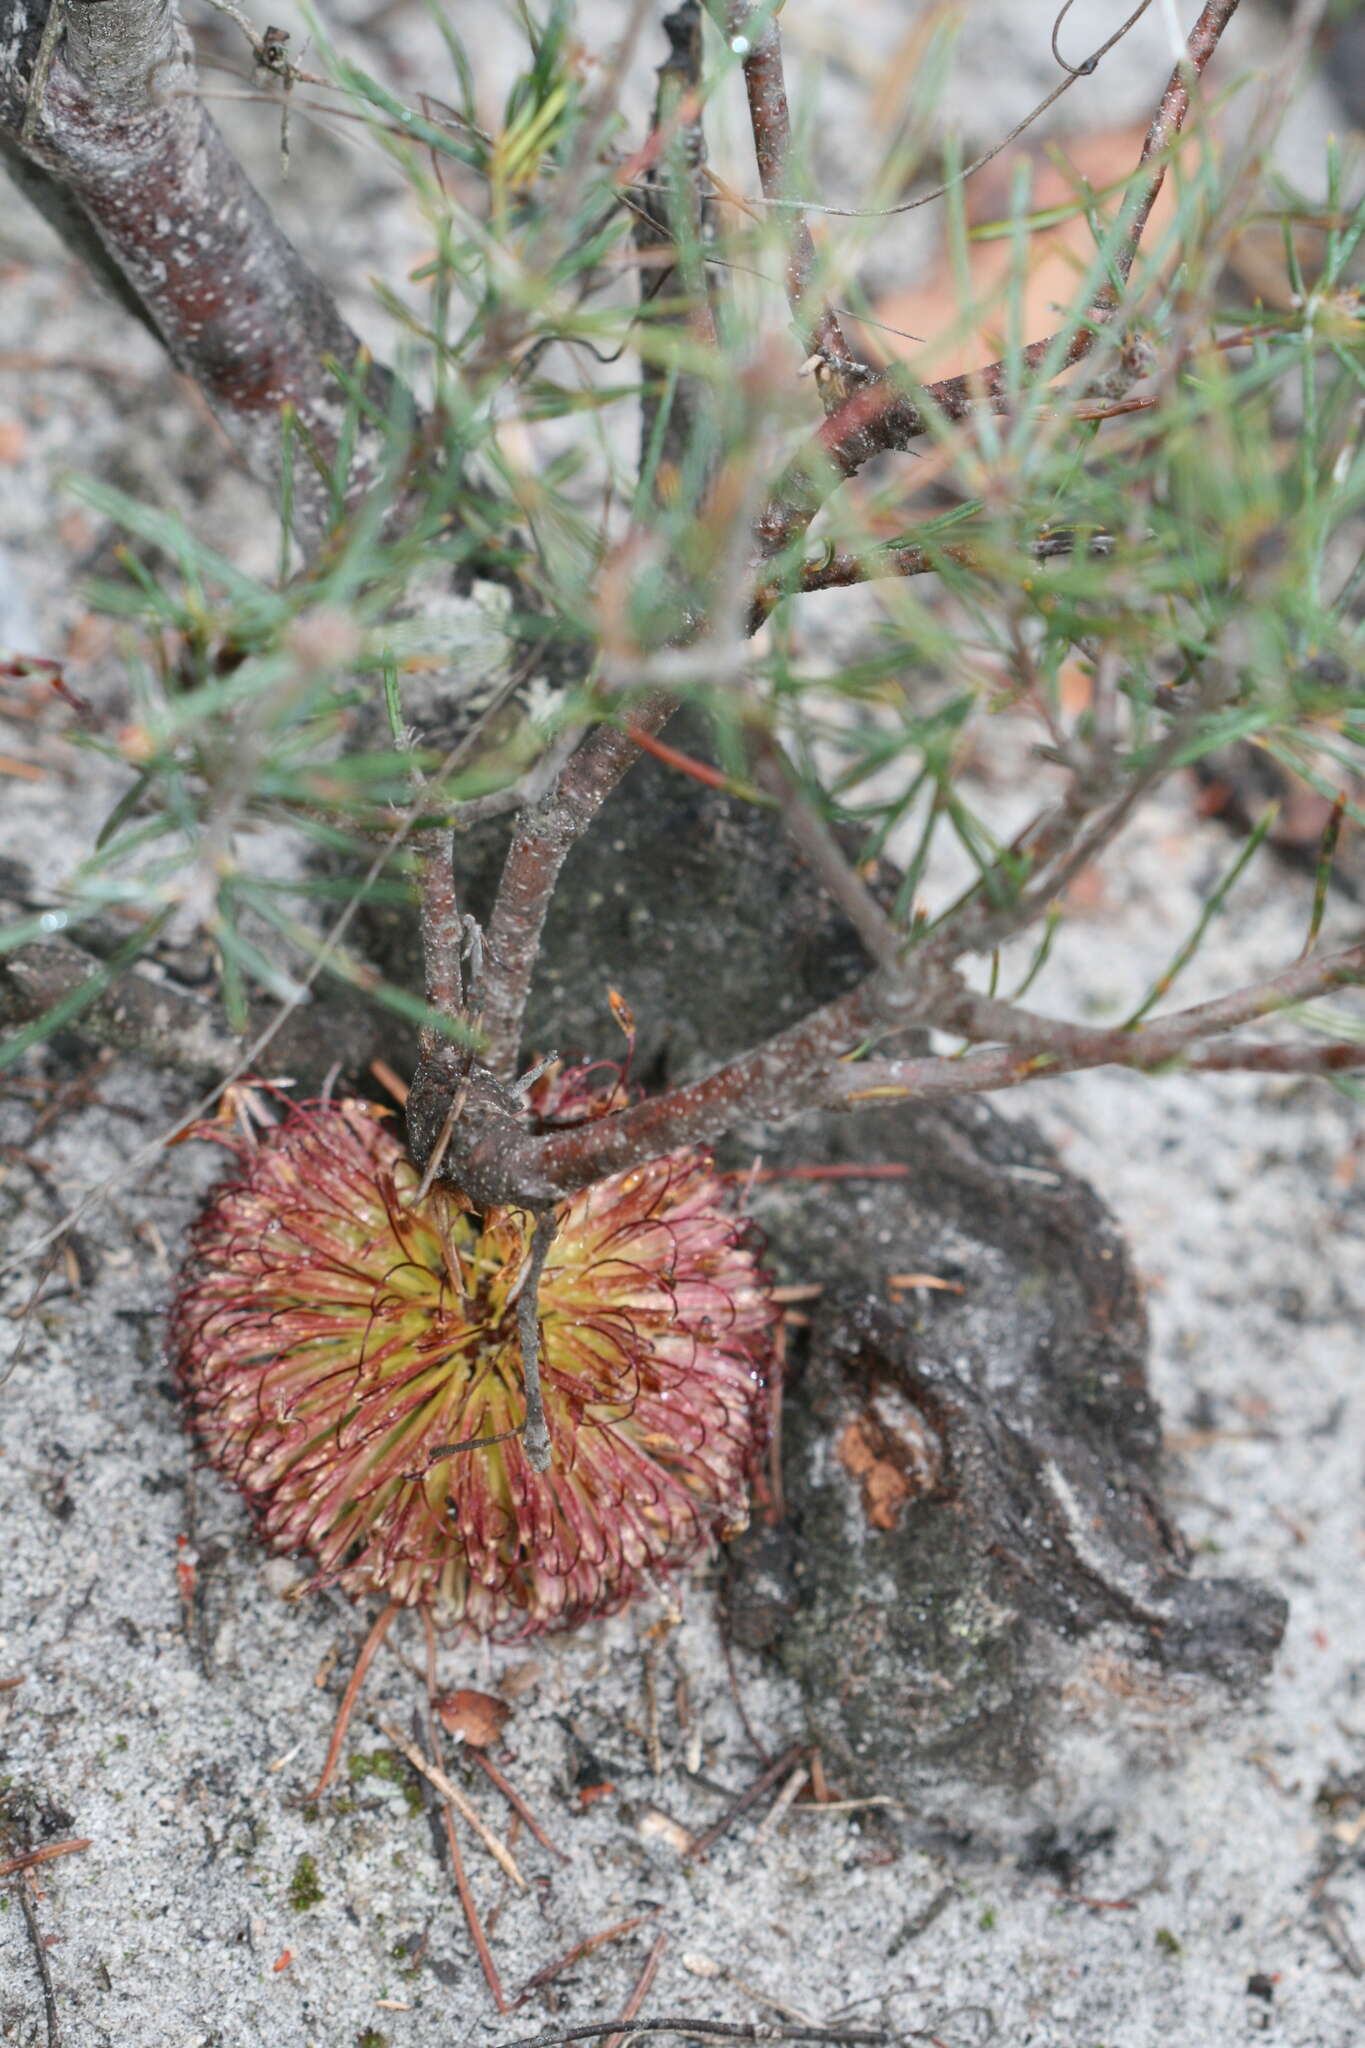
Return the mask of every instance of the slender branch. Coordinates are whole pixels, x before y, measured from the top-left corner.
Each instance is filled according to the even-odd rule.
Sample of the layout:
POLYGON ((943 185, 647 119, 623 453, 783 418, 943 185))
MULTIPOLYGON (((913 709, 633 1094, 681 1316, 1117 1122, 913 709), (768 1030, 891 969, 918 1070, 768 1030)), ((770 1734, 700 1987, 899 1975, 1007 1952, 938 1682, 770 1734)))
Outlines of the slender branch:
MULTIPOLYGON (((674 2033, 685 2036, 754 2043, 781 2041, 848 2044, 848 2048, 879 2048, 894 2038, 883 2029, 824 2027, 814 2024, 790 2025, 765 2021, 741 2023, 707 2019, 685 2014, 680 2016, 633 2020, 628 2030, 631 2036, 674 2033)), ((620 2017, 608 2021, 562 2030, 550 2030, 506 2044, 506 2048, 564 2048, 564 2044, 592 2040, 620 2030, 620 2017)))
MULTIPOLYGON (((473 1168, 482 1184, 495 1189, 529 1187, 542 1199, 571 1192, 607 1174, 676 1148, 713 1141, 742 1117, 776 1124, 819 1108, 846 1108, 997 1090, 1100 1064, 1149 1069, 1180 1059, 1192 1045, 1341 986, 1365 980, 1365 942, 1334 955, 1303 961, 1264 982, 1132 1029, 1092 1031, 993 1004, 964 990, 959 977, 918 950, 896 976, 880 970, 839 1000, 700 1080, 638 1103, 624 1112, 542 1137, 504 1138, 474 1149, 473 1168), (971 1056, 849 1062, 845 1056, 866 1038, 918 1021, 968 1036, 994 1036, 997 1023, 1014 1031, 1019 1018, 1034 1029, 1023 1043, 971 1056)), ((1316 1062, 1290 1071, 1339 1071, 1356 1061, 1325 1047, 1316 1062)), ((1268 1064, 1264 1048, 1251 1047, 1253 1067, 1268 1064)))
MULTIPOLYGON (((1089 354, 1121 303, 1118 293, 1109 288, 1068 328, 1026 346, 1016 358, 1002 359, 968 374, 944 379, 926 387, 918 404, 905 393, 896 371, 885 371, 858 390, 819 428, 810 446, 789 465, 758 523, 760 557, 767 559, 785 549, 804 530, 829 495, 877 454, 907 447, 929 431, 932 413, 958 421, 982 404, 999 411, 1016 403, 1018 374, 1069 368, 1089 354)), ((1126 283, 1165 176, 1170 150, 1191 107, 1191 83, 1202 75, 1237 7, 1238 0, 1208 0, 1190 33, 1186 55, 1173 70, 1145 138, 1137 169, 1152 165, 1150 176, 1131 204, 1115 263, 1119 278, 1126 283)))
POLYGON ((27 1885, 22 1882, 17 1888, 26 1929, 37 1966, 43 1995, 47 2048, 61 2048, 62 2037, 54 1984, 46 1949, 32 1899, 27 1885))
POLYGON ((1229 1046, 1193 1056, 1183 1063, 1187 1069, 1205 1072, 1256 1072, 1313 1077, 1327 1077, 1365 1067, 1365 1044, 1360 1041, 1288 1044, 1240 1042, 1234 1040, 1229 1046))
POLYGON ((522 1435, 523 1449, 529 1464, 539 1473, 549 1469, 552 1445, 545 1417, 539 1365, 539 1289, 544 1266, 558 1226, 554 1208, 547 1208, 536 1218, 527 1265, 516 1307, 526 1399, 526 1415, 522 1435))
POLYGON ((831 898, 844 912, 873 959, 882 966, 895 967, 905 943, 905 935, 897 929, 844 854, 833 832, 805 797, 779 746, 769 737, 758 742, 756 778, 762 787, 779 800, 780 810, 787 831, 825 887, 831 898))
MULTIPOLYGON (((939 572, 946 562, 970 569, 987 570, 994 566, 987 551, 972 542, 937 545, 885 543, 858 550, 829 546, 819 555, 799 564, 793 576, 763 582, 754 592, 746 628, 752 636, 777 604, 785 597, 853 586, 877 580, 897 579, 939 572)), ((1067 528, 1041 533, 1031 547, 1032 558, 1041 561, 1072 553, 1079 537, 1067 528)), ((1092 555, 1104 556, 1112 552, 1112 537, 1101 532, 1086 536, 1085 544, 1092 555)))
MULTIPOLYGON (((777 8, 771 8, 756 34, 751 24, 755 14, 746 0, 729 0, 728 18, 732 47, 742 41, 747 47, 742 66, 761 188, 768 200, 785 200, 791 151, 790 121, 777 8)), ((794 209, 789 213, 785 281, 788 300, 807 357, 819 357, 826 369, 819 383, 827 412, 836 410, 846 396, 850 381, 865 382, 873 373, 852 352, 835 312, 813 300, 811 281, 817 260, 814 242, 803 212, 794 209)))
MULTIPOLYGON (((275 488, 282 476, 280 412, 288 404, 324 470, 336 463, 348 401, 342 386, 325 365, 329 357, 349 372, 361 365, 366 396, 383 418, 393 414, 397 389, 388 373, 368 364, 361 343, 277 225, 201 104, 187 39, 169 0, 59 0, 63 17, 0 0, 0 141, 51 181, 54 206, 70 208, 94 235, 181 370, 196 381, 254 474, 275 488), (42 76, 44 36, 51 69, 42 76)), ((300 458, 294 487, 295 525, 304 546, 315 547, 327 532, 335 511, 333 486, 300 458)), ((338 481, 338 496, 353 499, 374 479, 384 458, 387 434, 367 418, 358 420, 348 475, 338 481)))
MULTIPOLYGON (((525 1009, 546 915, 561 871, 571 849, 585 833, 605 801, 638 758, 641 749, 620 730, 603 725, 585 740, 564 768, 551 792, 519 816, 487 930, 483 1014, 487 1064, 494 1074, 509 1080, 516 1072, 525 1009)), ((651 734, 660 730, 674 710, 674 699, 657 692, 630 710, 632 723, 651 734)))
MULTIPOLYGON (((643 169, 632 234, 638 254, 641 306, 648 311, 651 336, 674 330, 695 347, 698 342, 714 351, 718 341, 704 256, 709 233, 708 203, 701 184, 707 150, 702 114, 702 39, 699 0, 687 0, 662 20, 671 48, 659 72, 651 140, 658 148, 643 169)), ((676 364, 663 376, 656 359, 645 361, 640 410, 640 467, 655 503, 671 502, 686 471, 688 454, 706 417, 707 379, 676 364)))
POLYGON ((1365 978, 1365 942, 1332 954, 1302 959, 1276 976, 1140 1025, 1101 1031, 1065 1024, 965 990, 951 1007, 939 1012, 947 1029, 977 1040, 1000 1039, 1008 1043, 1051 1049, 1090 1048, 1104 1039, 1119 1047, 1140 1042, 1160 1061, 1191 1040, 1223 1034, 1272 1015, 1278 1011, 1365 978))
POLYGON ((1228 1045, 1185 1060, 1188 1049, 1202 1039, 1221 1035, 1336 988, 1365 981, 1365 942, 1325 958, 1302 961, 1268 980, 1131 1028, 1092 1030, 1023 1011, 967 992, 940 1013, 946 1028, 975 1039, 1007 1039, 1003 1049, 951 1060, 871 1061, 846 1065, 829 1078, 828 1105, 838 1107, 999 1089, 1084 1068, 1113 1065, 1144 1071, 1178 1061, 1212 1071, 1249 1070, 1330 1073, 1365 1064, 1365 1047, 1358 1045, 1228 1045))
MULTIPOLYGON (((465 995, 461 959, 465 936, 453 872, 453 836, 449 827, 427 827, 415 836, 420 878, 420 925, 427 1005, 447 1022, 463 1024, 465 995)), ((467 1049, 454 1043, 436 1024, 428 1024, 420 1032, 422 1059, 447 1066, 455 1073, 468 1059, 467 1049)))

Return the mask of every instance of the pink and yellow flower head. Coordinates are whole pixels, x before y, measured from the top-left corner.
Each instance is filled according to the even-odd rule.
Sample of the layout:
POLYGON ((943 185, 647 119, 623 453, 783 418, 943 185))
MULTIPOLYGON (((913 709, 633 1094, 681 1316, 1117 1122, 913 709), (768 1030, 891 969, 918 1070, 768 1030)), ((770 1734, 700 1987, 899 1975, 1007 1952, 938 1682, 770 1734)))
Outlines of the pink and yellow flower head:
MULTIPOLYGON (((239 1148, 240 1173, 216 1188, 198 1223, 172 1322, 173 1357, 208 1457, 244 1492, 271 1547, 309 1554, 318 1568, 312 1583, 428 1608, 437 1622, 504 1639, 564 1627, 617 1609, 747 1519, 747 1492, 763 1434, 774 1312, 768 1285, 708 1155, 686 1151, 619 1174, 562 1202, 539 1290, 540 1367, 553 1454, 544 1474, 531 1469, 517 1432, 525 1413, 516 1304, 525 1277, 534 1218, 512 1207, 477 1215, 447 1186, 417 1199, 418 1177, 379 1109, 354 1099, 296 1108, 239 1148)), ((583 1070, 569 1070, 540 1091, 539 1114, 558 1122, 601 1111, 583 1070)))

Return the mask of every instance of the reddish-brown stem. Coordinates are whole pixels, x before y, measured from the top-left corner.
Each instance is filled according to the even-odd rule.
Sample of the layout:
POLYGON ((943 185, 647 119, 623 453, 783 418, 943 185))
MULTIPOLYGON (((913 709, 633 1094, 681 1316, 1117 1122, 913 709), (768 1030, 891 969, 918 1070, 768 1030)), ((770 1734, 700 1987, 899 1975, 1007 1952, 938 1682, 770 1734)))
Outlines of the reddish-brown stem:
MULTIPOLYGON (((947 378, 926 387, 918 404, 905 393, 894 372, 884 372, 851 395, 819 428, 809 449, 790 465, 758 523, 759 550, 765 560, 784 549, 803 531, 828 495, 876 454, 905 448, 928 432, 933 412, 949 420, 961 419, 983 403, 997 410, 1013 404, 1019 376, 1048 368, 1057 373, 1087 357, 1121 301, 1107 290, 1074 326, 1026 346, 1016 358, 999 360, 967 375, 947 378)), ((1239 0, 1208 0, 1192 29, 1184 60, 1173 70, 1144 141, 1138 167, 1152 165, 1150 176, 1132 205, 1115 263, 1120 279, 1126 282, 1166 174, 1169 151, 1189 112, 1192 79, 1201 76, 1237 6, 1239 0)))
MULTIPOLYGON (((644 1100, 620 1113, 538 1138, 502 1125, 475 1143, 461 1163, 461 1182, 482 1201, 546 1200, 563 1196, 604 1176, 679 1147, 711 1142, 742 1117, 779 1122, 822 1104, 827 1073, 850 1048, 869 1035, 927 1016, 933 1005, 925 982, 916 971, 889 974, 879 970, 847 995, 812 1013, 794 1026, 696 1082, 644 1100)), ((957 990, 956 978, 949 973, 936 977, 935 994, 944 1001, 957 990)))
POLYGON ((311 1790, 303 1796, 303 1804, 317 1800, 330 1783, 335 1773, 345 1738, 365 1677, 399 1610, 398 1603, 390 1602, 381 1612, 372 1626, 363 1644, 341 1702, 321 1775, 311 1790))
POLYGON ((530 1977, 517 1996, 512 2009, 518 2009, 532 1993, 551 1982, 565 1970, 605 1946, 629 1933, 656 1916, 663 1908, 657 1907, 647 1912, 633 1916, 580 1941, 565 1953, 530 1977))
MULTIPOLYGON (((525 1009, 546 915, 565 859, 639 755, 640 747, 621 730, 601 725, 576 751, 547 796, 521 813, 505 863, 486 937, 487 961, 483 994, 484 1057, 492 1073, 508 1080, 516 1073, 525 1009)), ((656 733, 672 714, 674 699, 657 692, 631 709, 631 722, 646 733, 656 733)))
MULTIPOLYGON (((458 1842, 453 1805, 444 1797, 441 1801, 442 1820, 455 1883, 468 1928, 496 2009, 501 2015, 510 2009, 469 1884, 458 1842)), ((437 1769, 443 1769, 442 1751, 433 1703, 436 1697, 436 1634, 430 1611, 424 1607, 421 1612, 425 1641, 427 1707, 426 1716, 428 1746, 437 1769)))
POLYGON ((0 1878, 7 1877, 67 1855, 84 1851, 92 1846, 91 1838, 78 1838, 45 1845, 0 1862, 0 1878))
MULTIPOLYGON (((471 1153, 471 1171, 492 1199, 506 1199, 524 1185, 539 1198, 566 1194, 651 1156, 716 1139, 741 1116, 778 1123, 815 1109, 848 1109, 990 1091, 1101 1064, 1146 1070, 1184 1059, 1198 1043, 1365 977, 1364 943, 1328 957, 1310 958, 1265 981, 1135 1028, 1096 1031, 1014 1009, 963 990, 954 973, 919 953, 896 976, 880 970, 843 998, 693 1084, 650 1098, 619 1114, 538 1138, 505 1133, 471 1153), (845 1056, 863 1040, 917 1019, 970 1038, 1011 1037, 1007 1048, 967 1056, 851 1062, 845 1056)), ((1334 1048, 1321 1048, 1305 1071, 1336 1071, 1353 1062, 1334 1048)), ((1266 1048, 1249 1047, 1252 1069, 1269 1064, 1266 1048)), ((1236 1060, 1236 1047, 1214 1048, 1230 1065, 1236 1060)), ((1306 1048, 1294 1048, 1293 1060, 1305 1059, 1306 1048)))
MULTIPOLYGON (((664 1950, 667 1944, 667 1934, 660 1933, 653 1943, 639 1977, 620 2015, 623 2027, 636 2018, 652 1986, 664 1950)), ((626 2038, 626 2031, 609 2034, 603 2048, 621 2048, 626 2038)))
POLYGON ((466 1754, 481 1768, 523 1821, 537 1842, 561 1862, 568 1863, 572 1860, 544 1831, 528 1804, 496 1764, 480 1748, 469 1746, 466 1754))
MULTIPOLYGON (((751 10, 746 0, 730 0, 728 15, 731 36, 749 44, 742 66, 761 188, 766 198, 785 200, 791 145, 790 118, 785 81, 780 30, 775 9, 756 34, 750 26, 751 10)), ((816 264, 815 244, 803 213, 793 210, 789 219, 785 277, 786 293, 806 356, 820 356, 833 374, 820 380, 827 411, 837 408, 845 392, 844 377, 870 374, 852 353, 835 312, 812 301, 811 280, 816 264)))

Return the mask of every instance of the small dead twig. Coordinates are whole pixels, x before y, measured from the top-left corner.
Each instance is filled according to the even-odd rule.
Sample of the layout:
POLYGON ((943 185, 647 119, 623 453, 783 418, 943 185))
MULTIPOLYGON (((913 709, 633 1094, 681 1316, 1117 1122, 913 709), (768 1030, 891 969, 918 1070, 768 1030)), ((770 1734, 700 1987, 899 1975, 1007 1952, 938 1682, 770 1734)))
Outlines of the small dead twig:
POLYGON ((67 1855, 83 1851, 93 1846, 90 1838, 80 1838, 49 1844, 13 1857, 0 1864, 0 1878, 4 1878, 67 1855))
MULTIPOLYGON (((781 2041, 847 2044, 847 2048, 881 2048, 893 2039, 888 2030, 814 2026, 763 2022, 745 2023, 706 2019, 687 2014, 640 2021, 631 2015, 630 2035, 635 2036, 672 2033, 692 2037, 758 2043, 781 2041)), ((566 2044, 596 2039, 604 2035, 619 2034, 621 2019, 617 2019, 564 2030, 550 2030, 506 2044, 504 2048, 566 2048, 566 2044)))
POLYGON ((450 1802, 442 1800, 441 1809, 447 1844, 458 1894, 483 1972, 498 2013, 507 2012, 509 2005, 477 1909, 464 1867, 454 1823, 455 1814, 450 1802))
POLYGON ((819 1816, 844 1814, 874 1809, 904 1810, 903 1803, 888 1795, 868 1795, 863 1797, 844 1799, 825 1799, 813 1798, 811 1802, 800 1805, 795 1809, 799 1814, 819 1816))
MULTIPOLYGON (((509 2011, 509 2006, 465 1870, 455 1825, 455 1810, 449 1799, 441 1798, 440 1809, 445 1839, 458 1894, 472 1941, 496 2009, 500 2014, 509 2011)), ((426 1725, 428 1746, 439 1769, 443 1763, 443 1752, 434 1704, 437 1695, 436 1678, 436 1634, 429 1610, 422 1610, 425 1641, 426 1725)))
MULTIPOLYGON (((634 2021, 654 1981, 663 1952, 667 1944, 667 1935, 661 1932, 655 1940, 635 1985, 620 2016, 620 2025, 634 2021)), ((614 2031, 608 2037, 605 2048, 620 2048, 627 2036, 625 2031, 614 2031)))
POLYGON ((389 1723, 381 1721, 377 1724, 384 1736, 460 1815, 477 1835, 504 1873, 521 1890, 527 1889, 527 1882, 507 1847, 483 1820, 467 1797, 439 1766, 429 1761, 418 1747, 389 1723))
POLYGON ((1356 1978, 1365 1977, 1365 1961, 1346 1927, 1339 1904, 1324 1893, 1319 1895, 1315 1903, 1314 1914, 1328 1942, 1350 1975, 1356 1978))
POLYGON ((578 1962, 657 1917, 661 1907, 620 1922, 580 1941, 559 1958, 536 1972, 525 1984, 513 2002, 512 2010, 519 2008, 533 1994, 578 1962))
POLYGON ((716 1822, 692 1839, 688 1846, 689 1855, 703 1860, 710 1850, 749 1809, 771 1788, 790 1773, 799 1761, 805 1763, 807 1753, 804 1744, 794 1742, 778 1756, 743 1793, 738 1796, 716 1822))
POLYGON ((362 1647, 342 1698, 322 1772, 316 1784, 302 1799, 301 1804, 309 1804, 319 1798, 334 1777, 344 1741, 359 1693, 372 1662, 399 1610, 398 1603, 390 1602, 382 1611, 371 1628, 362 1647))
POLYGON ((744 1703, 734 1663, 732 1650, 728 1639, 722 1629, 720 1639, 730 1692, 740 1721, 751 1747, 761 1763, 766 1767, 771 1761, 770 1753, 759 1738, 753 1726, 744 1703))
POLYGON ((872 960, 894 971, 907 935, 898 930, 844 853, 835 835, 803 793, 793 769, 777 743, 765 735, 756 746, 756 781, 778 802, 786 829, 800 854, 848 918, 872 960))
POLYGON ((646 1644, 643 1655, 643 1675, 645 1699, 646 1733, 646 1747, 651 1773, 657 1781, 663 1774, 663 1756, 661 1736, 658 1690, 658 1643, 651 1641, 646 1644))
POLYGON ((28 98, 20 130, 20 143, 27 144, 36 137, 47 87, 65 26, 65 0, 51 0, 29 84, 28 98))
POLYGON ((563 1863, 571 1863, 572 1857, 564 1851, 545 1833, 528 1804, 497 1765, 480 1748, 468 1747, 467 1753, 490 1779, 541 1846, 563 1863))
POLYGON ((38 1968, 43 1994, 48 2048, 61 2048, 61 2032, 54 1985, 47 1953, 28 1886, 22 1883, 18 1888, 22 1912, 38 1968))
POLYGON ((752 1845, 757 1847, 772 1834, 809 1782, 810 1774, 807 1764, 804 1760, 794 1769, 782 1788, 778 1797, 755 1831, 752 1845))

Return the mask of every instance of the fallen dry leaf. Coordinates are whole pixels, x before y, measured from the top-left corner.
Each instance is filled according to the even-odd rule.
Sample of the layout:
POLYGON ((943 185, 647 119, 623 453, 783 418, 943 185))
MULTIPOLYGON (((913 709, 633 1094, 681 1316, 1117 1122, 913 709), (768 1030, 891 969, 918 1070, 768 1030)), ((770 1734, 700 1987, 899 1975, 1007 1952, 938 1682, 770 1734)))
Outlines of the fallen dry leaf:
POLYGON ((463 1689, 440 1697, 433 1702, 435 1710, 447 1731, 458 1740, 476 1749, 488 1749, 499 1739, 502 1729, 512 1710, 509 1702, 477 1690, 463 1689))
MULTIPOLYGON (((945 247, 933 272, 922 283, 889 294, 875 305, 876 317, 890 327, 934 338, 920 345, 872 328, 870 335, 873 348, 909 360, 920 377, 934 378, 961 373, 1000 357, 1006 344, 1006 306, 1017 256, 1012 235, 971 243, 967 259, 975 312, 965 320, 954 261, 945 247)), ((1084 184, 1108 195, 1097 207, 1103 218, 1113 219, 1124 193, 1108 190, 1133 173, 1143 142, 1143 129, 1124 127, 1073 137, 1046 156, 1034 146, 1013 150, 984 168, 966 185, 969 228, 1009 218, 1019 164, 1030 165, 1029 209, 1035 212, 1073 205, 1084 184)), ((1040 228, 1027 237, 1022 312, 1022 338, 1029 342, 1053 332, 1058 324, 1057 308, 1069 306, 1094 256, 1095 242, 1085 213, 1078 211, 1056 225, 1040 228)), ((1146 233, 1146 248, 1159 249, 1173 210, 1172 180, 1168 177, 1146 233)))
POLYGON ((912 1491, 909 1479, 892 1464, 878 1455, 870 1439, 871 1433, 862 1419, 854 1419, 843 1431, 836 1448, 839 1459, 851 1476, 859 1479, 864 1511, 872 1527, 889 1532, 896 1527, 902 1510, 912 1491))

